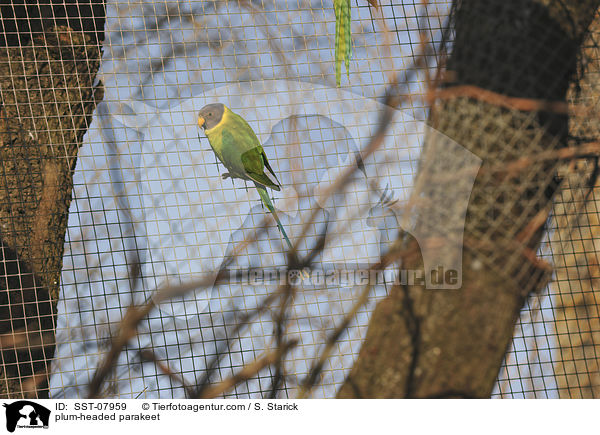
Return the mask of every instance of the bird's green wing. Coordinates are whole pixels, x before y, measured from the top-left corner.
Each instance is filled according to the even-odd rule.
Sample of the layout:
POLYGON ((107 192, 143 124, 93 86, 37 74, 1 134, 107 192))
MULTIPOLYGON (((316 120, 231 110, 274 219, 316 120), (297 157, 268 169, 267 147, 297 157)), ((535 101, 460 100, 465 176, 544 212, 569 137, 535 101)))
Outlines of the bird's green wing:
MULTIPOLYGON (((254 181, 278 191, 280 190, 280 187, 267 177, 267 176, 264 172, 265 162, 267 161, 263 149, 259 146, 245 152, 241 156, 241 162, 248 177, 254 181)), ((268 166, 266 167, 273 173, 272 169, 268 166)))
POLYGON ((267 158, 266 154, 262 148, 261 146, 261 148, 263 161, 265 166, 276 180, 277 184, 281 186, 281 182, 279 181, 270 164, 267 158))

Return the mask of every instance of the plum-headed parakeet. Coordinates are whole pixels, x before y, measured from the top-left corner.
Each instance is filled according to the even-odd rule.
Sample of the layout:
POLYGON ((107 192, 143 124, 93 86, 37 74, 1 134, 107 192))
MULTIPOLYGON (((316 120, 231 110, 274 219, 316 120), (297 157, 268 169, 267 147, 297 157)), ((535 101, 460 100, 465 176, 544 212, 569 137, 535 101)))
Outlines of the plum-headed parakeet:
POLYGON ((283 227, 267 192, 266 187, 280 192, 280 183, 269 163, 265 152, 252 128, 242 117, 236 114, 223 104, 219 103, 205 105, 200 111, 198 117, 198 126, 203 128, 208 139, 211 147, 218 158, 229 172, 222 175, 223 178, 237 178, 254 182, 256 188, 263 203, 273 215, 282 234, 291 250, 292 245, 283 227), (265 167, 272 176, 272 180, 265 172, 265 167))

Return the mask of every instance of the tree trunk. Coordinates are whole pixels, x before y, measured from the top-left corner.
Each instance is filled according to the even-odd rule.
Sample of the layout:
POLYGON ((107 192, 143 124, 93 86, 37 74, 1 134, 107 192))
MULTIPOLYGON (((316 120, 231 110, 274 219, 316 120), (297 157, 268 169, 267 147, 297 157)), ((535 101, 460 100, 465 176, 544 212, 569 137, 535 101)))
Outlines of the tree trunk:
MULTIPOLYGON (((587 169, 570 174, 564 188, 556 202, 554 213, 556 217, 557 235, 552 242, 552 250, 556 255, 556 278, 552 285, 553 304, 555 313, 555 331, 559 347, 554 367, 560 398, 600 398, 600 295, 600 204, 600 183, 590 186, 588 182, 595 168, 594 164, 587 165, 587 169), (589 195, 583 210, 579 210, 586 194, 589 195)), ((571 88, 569 99, 571 106, 580 108, 571 119, 569 129, 571 136, 581 141, 600 141, 600 47, 596 44, 600 39, 600 11, 598 11, 583 46, 582 78, 578 85, 571 88)))
POLYGON ((95 105, 102 98, 102 86, 93 86, 100 60, 99 46, 86 35, 63 26, 43 34, 27 46, 0 49, 0 198, 0 242, 3 269, 0 273, 5 279, 0 279, 0 333, 4 335, 2 345, 2 373, 5 379, 0 379, 0 394, 10 397, 34 397, 46 394, 38 389, 47 378, 47 370, 54 351, 54 318, 69 205, 71 200, 72 177, 78 149, 88 128, 95 105), (18 343, 17 337, 22 337, 24 343, 18 343))
MULTIPOLYGON (((463 0, 456 3, 454 19, 455 35, 442 90, 432 108, 429 124, 439 133, 426 136, 415 196, 424 204, 418 212, 421 228, 431 222, 430 215, 454 217, 461 215, 457 200, 467 186, 459 175, 468 172, 454 156, 453 143, 465 148, 483 160, 470 195, 464 226, 461 288, 453 290, 431 290, 422 285, 396 285, 375 310, 358 359, 338 394, 341 398, 364 397, 489 397, 491 393, 519 313, 527 296, 545 286, 551 273, 550 266, 536 258, 536 254, 557 185, 557 171, 561 161, 552 154, 567 144, 566 96, 576 65, 576 54, 582 38, 600 2, 594 0, 577 2, 518 0, 463 0), (517 166, 508 164, 524 157, 517 166), (546 158, 536 158, 543 152, 546 158)), ((407 258, 402 265, 403 269, 423 269, 423 260, 407 258)), ((461 241, 458 227, 455 234, 446 235, 446 240, 461 241)), ((435 228, 424 229, 435 235, 435 228)))

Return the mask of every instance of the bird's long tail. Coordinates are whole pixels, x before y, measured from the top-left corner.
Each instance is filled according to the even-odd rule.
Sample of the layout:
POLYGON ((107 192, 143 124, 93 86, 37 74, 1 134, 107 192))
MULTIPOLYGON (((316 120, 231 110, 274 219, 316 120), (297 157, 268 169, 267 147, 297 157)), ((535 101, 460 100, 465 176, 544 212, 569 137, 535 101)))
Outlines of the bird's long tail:
POLYGON ((351 28, 351 0, 334 0, 334 7, 336 18, 335 52, 336 85, 340 87, 341 81, 341 73, 342 61, 345 65, 347 74, 349 78, 349 64, 352 51, 351 28))
POLYGON ((272 213, 277 223, 279 229, 287 243, 290 249, 293 249, 290 241, 284 228, 270 199, 265 187, 255 182, 255 185, 257 189, 262 201, 270 212, 272 213))

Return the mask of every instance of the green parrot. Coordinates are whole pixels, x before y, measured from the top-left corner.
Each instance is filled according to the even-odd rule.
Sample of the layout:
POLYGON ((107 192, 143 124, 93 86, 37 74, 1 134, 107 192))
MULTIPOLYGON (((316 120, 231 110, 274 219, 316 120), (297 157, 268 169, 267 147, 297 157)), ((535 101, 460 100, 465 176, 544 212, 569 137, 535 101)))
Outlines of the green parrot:
POLYGON ((337 86, 340 86, 341 80, 341 67, 343 61, 345 64, 347 75, 349 78, 349 64, 352 51, 351 28, 351 0, 334 0, 334 7, 336 18, 335 54, 336 74, 336 82, 337 86))
POLYGON ((204 131, 215 154, 229 172, 222 175, 223 179, 230 177, 254 182, 262 201, 269 211, 273 214, 278 226, 290 249, 292 249, 292 245, 283 227, 267 192, 266 187, 280 192, 280 183, 269 163, 265 152, 252 128, 242 117, 236 114, 223 104, 219 103, 205 105, 200 111, 198 117, 198 124, 204 131), (274 179, 269 178, 265 172, 265 166, 274 179))

